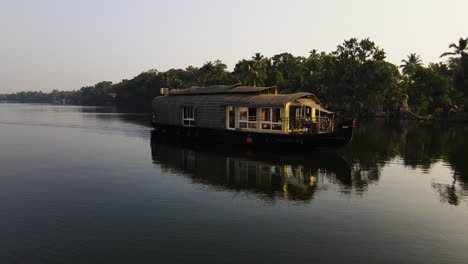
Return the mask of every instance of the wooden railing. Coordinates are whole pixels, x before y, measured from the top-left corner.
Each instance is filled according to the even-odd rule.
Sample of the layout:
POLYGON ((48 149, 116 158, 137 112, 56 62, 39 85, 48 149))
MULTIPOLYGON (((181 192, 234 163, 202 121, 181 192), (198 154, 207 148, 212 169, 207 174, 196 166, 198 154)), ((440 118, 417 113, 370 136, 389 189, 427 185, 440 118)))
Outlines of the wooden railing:
POLYGON ((290 132, 295 133, 313 133, 311 134, 328 133, 333 132, 334 128, 333 120, 327 117, 323 117, 305 118, 297 117, 299 118, 283 118, 283 123, 287 122, 290 132))

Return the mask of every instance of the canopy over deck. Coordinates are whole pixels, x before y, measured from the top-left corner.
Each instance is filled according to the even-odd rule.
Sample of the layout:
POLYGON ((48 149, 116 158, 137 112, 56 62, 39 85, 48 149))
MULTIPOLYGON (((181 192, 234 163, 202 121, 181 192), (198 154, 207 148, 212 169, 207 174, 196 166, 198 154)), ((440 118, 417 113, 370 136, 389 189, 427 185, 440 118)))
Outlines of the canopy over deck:
POLYGON ((300 98, 308 98, 309 101, 315 102, 319 100, 312 94, 304 92, 299 92, 299 93, 279 95, 248 95, 250 96, 242 95, 235 95, 225 96, 223 101, 223 105, 230 106, 256 107, 282 107, 286 105, 286 103, 293 101, 300 98))
POLYGON ((328 113, 331 114, 335 113, 324 108, 318 104, 313 101, 309 99, 300 98, 302 99, 297 99, 297 101, 312 108, 314 108, 322 112, 328 113))

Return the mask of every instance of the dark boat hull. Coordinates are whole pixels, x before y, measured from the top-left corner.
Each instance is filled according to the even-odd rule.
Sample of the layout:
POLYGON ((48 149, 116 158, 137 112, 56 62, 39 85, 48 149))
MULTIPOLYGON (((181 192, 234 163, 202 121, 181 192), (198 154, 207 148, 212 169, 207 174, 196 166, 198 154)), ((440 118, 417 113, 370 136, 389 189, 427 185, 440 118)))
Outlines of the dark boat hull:
POLYGON ((203 128, 177 126, 161 125, 153 124, 156 133, 160 134, 161 136, 182 141, 192 141, 202 142, 206 144, 226 144, 243 145, 267 147, 279 147, 296 148, 305 147, 309 148, 332 147, 340 147, 345 145, 352 140, 353 132, 352 121, 346 121, 337 127, 335 132, 318 134, 281 134, 254 132, 250 132, 239 130, 223 130, 203 128))

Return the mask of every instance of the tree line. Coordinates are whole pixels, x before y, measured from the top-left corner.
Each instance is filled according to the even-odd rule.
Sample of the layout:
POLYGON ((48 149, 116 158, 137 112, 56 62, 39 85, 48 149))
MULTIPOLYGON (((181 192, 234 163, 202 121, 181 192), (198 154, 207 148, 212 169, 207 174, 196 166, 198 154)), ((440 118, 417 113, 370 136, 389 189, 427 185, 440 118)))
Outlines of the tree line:
POLYGON ((353 113, 378 112, 378 111, 393 112, 408 108, 417 113, 430 113, 437 109, 461 111, 468 103, 468 38, 461 38, 455 43, 451 43, 447 52, 440 55, 449 59, 444 62, 424 64, 416 53, 412 53, 402 60, 402 65, 396 65, 386 61, 386 52, 369 39, 351 38, 338 45, 334 52, 320 52, 314 49, 306 56, 295 56, 289 53, 281 53, 268 58, 257 52, 249 59, 243 59, 237 62, 232 72, 227 70, 227 65, 219 60, 207 62, 200 67, 189 66, 185 69, 173 69, 163 72, 152 70, 142 73, 130 80, 125 79, 118 83, 101 82, 93 86, 84 87, 76 91, 54 91, 50 93, 34 92, 24 92, 0 96, 0 100, 25 101, 34 102, 59 101, 76 104, 92 105, 113 104, 149 106, 152 99, 160 94, 160 88, 165 87, 174 89, 219 84, 239 84, 251 86, 271 86, 276 85, 281 93, 289 93, 302 91, 314 93, 331 109, 353 113))

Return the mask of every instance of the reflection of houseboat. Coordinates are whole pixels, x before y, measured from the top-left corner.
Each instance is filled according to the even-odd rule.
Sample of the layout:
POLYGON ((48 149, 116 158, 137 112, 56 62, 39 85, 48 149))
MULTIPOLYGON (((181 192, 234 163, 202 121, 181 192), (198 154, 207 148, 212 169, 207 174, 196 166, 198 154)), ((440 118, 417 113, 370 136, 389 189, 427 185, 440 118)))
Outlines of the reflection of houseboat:
POLYGON ((186 89, 166 91, 165 95, 154 98, 152 104, 151 120, 156 131, 172 135, 185 136, 201 139, 209 139, 211 142, 262 145, 343 146, 351 140, 354 120, 347 120, 336 127, 333 113, 320 106, 320 102, 314 94, 302 92, 291 94, 278 94, 277 87, 250 87, 234 85, 226 86, 194 87, 186 89))
POLYGON ((337 185, 343 188, 351 188, 351 171, 348 163, 334 152, 319 152, 309 151, 305 154, 293 152, 272 153, 265 151, 260 152, 250 149, 233 147, 227 150, 221 146, 215 146, 199 148, 189 143, 180 145, 162 139, 155 131, 151 138, 151 150, 153 162, 159 165, 163 172, 184 175, 190 177, 193 181, 207 185, 239 191, 247 191, 251 193, 260 193, 264 197, 280 197, 295 200, 311 200, 318 188, 326 188, 330 185, 337 185))

